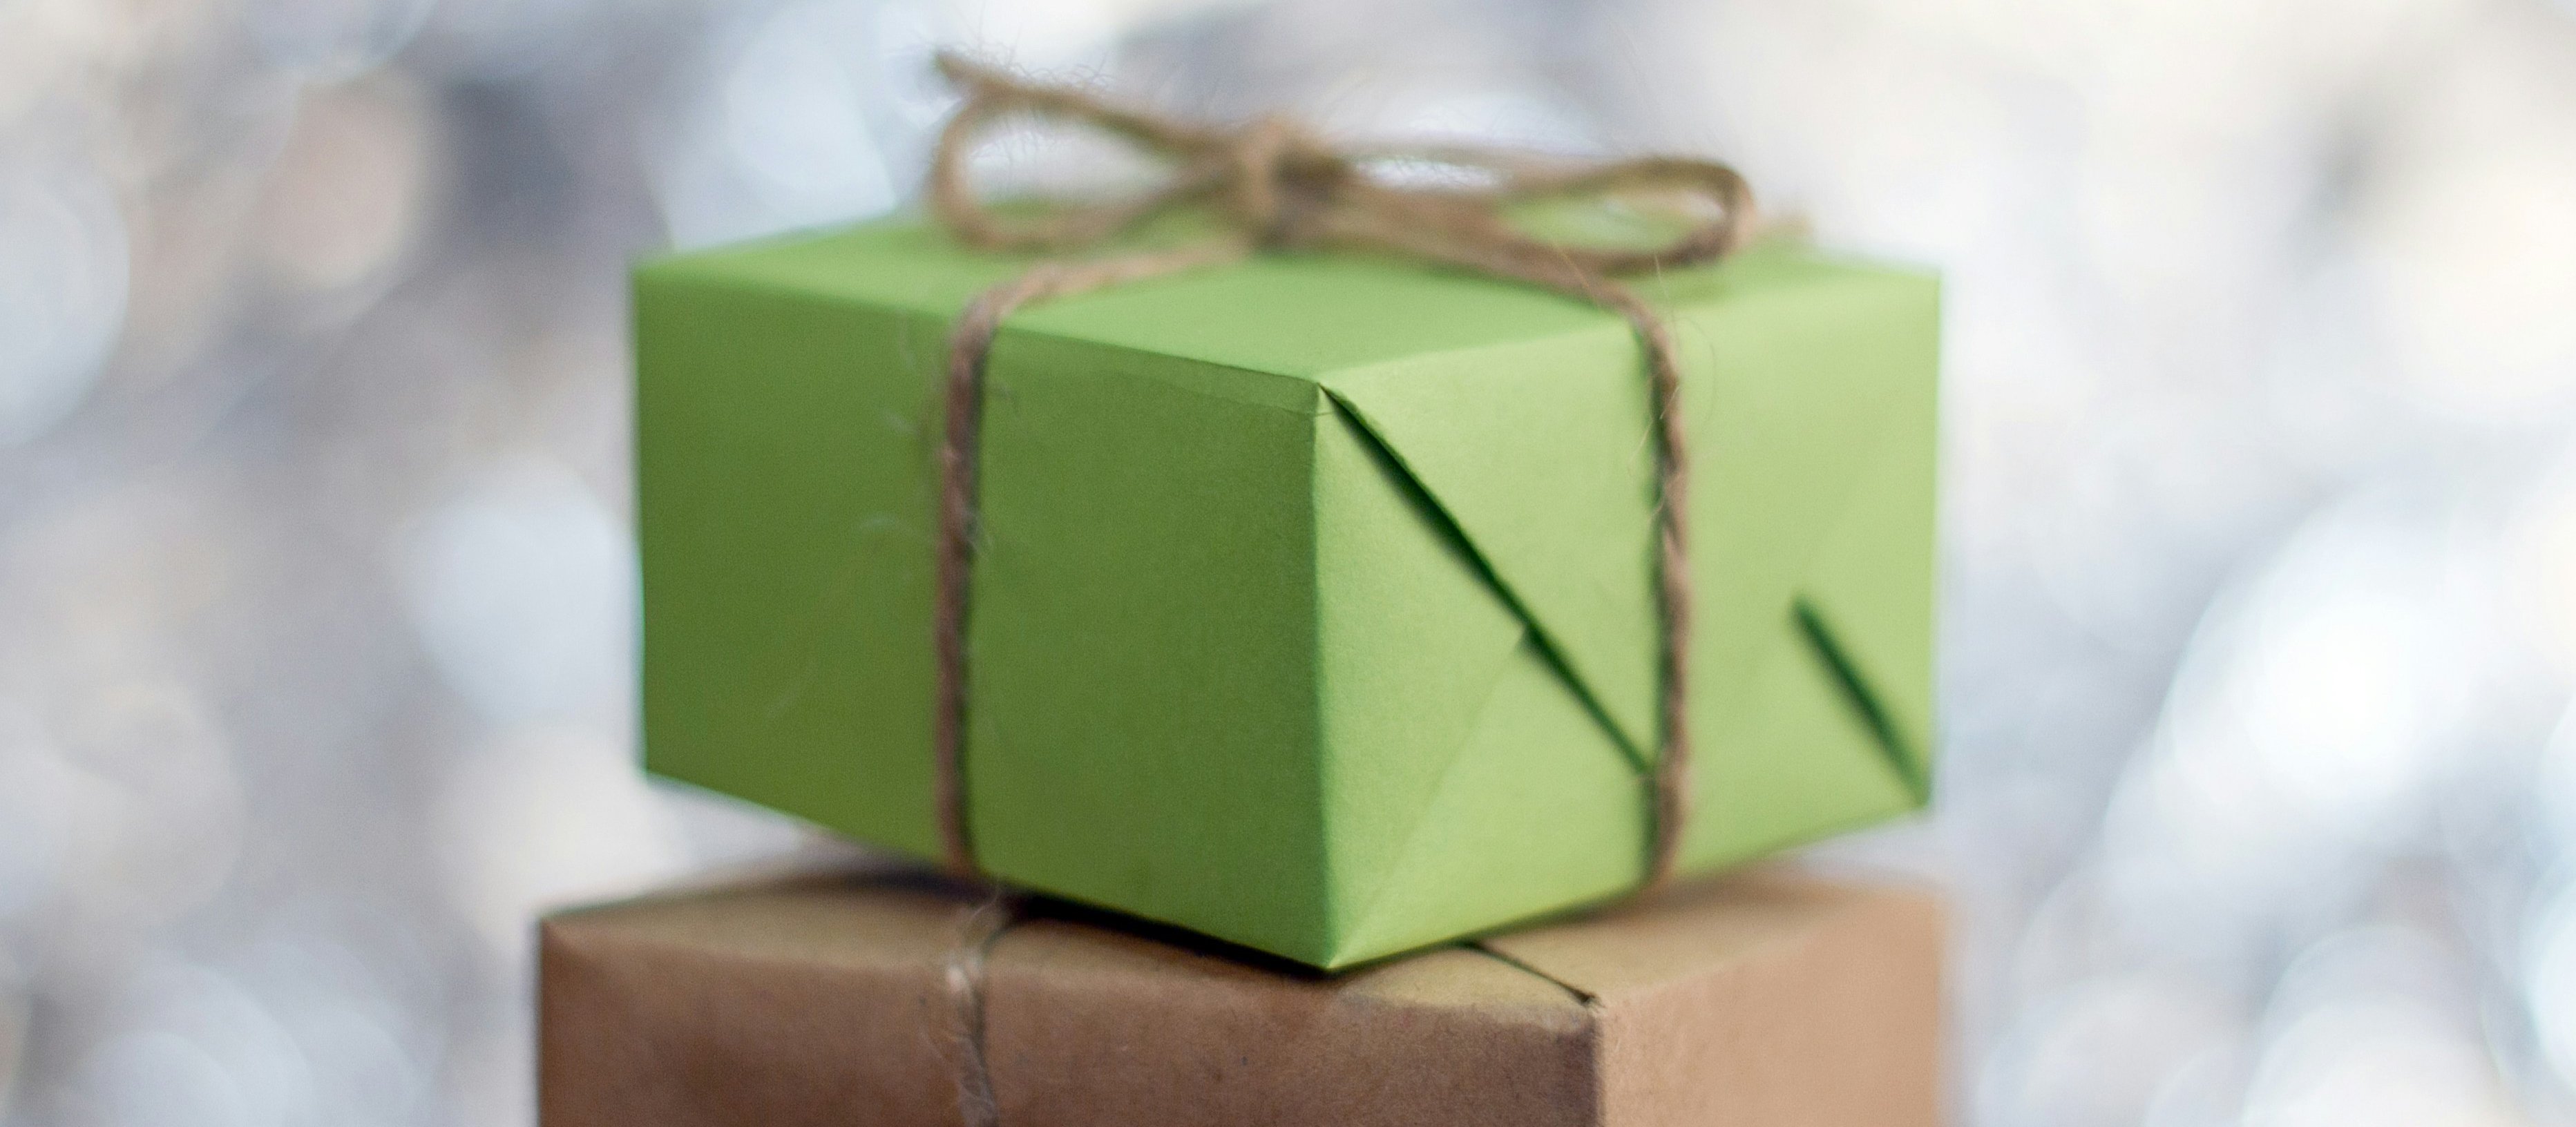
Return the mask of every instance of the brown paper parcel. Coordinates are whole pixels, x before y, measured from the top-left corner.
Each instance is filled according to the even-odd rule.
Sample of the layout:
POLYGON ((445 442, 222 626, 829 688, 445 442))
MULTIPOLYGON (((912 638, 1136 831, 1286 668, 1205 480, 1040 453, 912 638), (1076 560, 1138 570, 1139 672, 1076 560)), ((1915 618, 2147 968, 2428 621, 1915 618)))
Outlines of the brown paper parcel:
MULTIPOLYGON (((994 939, 985 968, 984 1052, 1001 1125, 1695 1125, 1927 1125, 1936 1122, 1941 924, 1938 903, 1921 892, 1759 872, 1661 889, 1607 912, 1326 977, 1054 916, 1024 917, 994 939)), ((548 919, 541 934, 541 1112, 547 1127, 665 1127, 959 1124, 965 1024, 944 977, 977 902, 953 890, 880 878, 806 878, 580 910, 548 919)))

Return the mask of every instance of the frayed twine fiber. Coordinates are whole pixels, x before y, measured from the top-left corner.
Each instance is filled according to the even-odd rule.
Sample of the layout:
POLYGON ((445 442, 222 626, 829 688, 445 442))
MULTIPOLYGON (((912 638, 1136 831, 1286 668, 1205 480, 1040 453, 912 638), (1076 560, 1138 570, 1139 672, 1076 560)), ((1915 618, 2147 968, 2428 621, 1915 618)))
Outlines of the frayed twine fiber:
POLYGON ((987 962, 994 943, 1021 918, 1019 901, 997 890, 961 921, 960 933, 944 960, 942 979, 955 1027, 951 1036, 959 1057, 956 1098, 964 1127, 998 1127, 999 1113, 986 1051, 986 1002, 987 962))

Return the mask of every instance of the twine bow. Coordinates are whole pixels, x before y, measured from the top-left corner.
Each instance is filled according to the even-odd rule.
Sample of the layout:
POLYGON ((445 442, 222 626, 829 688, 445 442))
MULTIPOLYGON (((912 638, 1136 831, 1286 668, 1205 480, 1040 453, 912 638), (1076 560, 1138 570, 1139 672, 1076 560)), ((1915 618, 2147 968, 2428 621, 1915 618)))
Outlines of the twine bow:
POLYGON ((960 876, 979 876, 965 807, 966 625, 976 523, 978 449, 985 363, 1002 319, 1026 305, 1238 260, 1261 250, 1344 250, 1390 255, 1545 288, 1618 313, 1634 328, 1645 353, 1655 458, 1660 750, 1651 773, 1648 883, 1668 875, 1688 810, 1687 673, 1692 595, 1687 556, 1688 461, 1674 343, 1658 314, 1615 276, 1714 261, 1736 247, 1753 205, 1744 179, 1724 164, 1679 158, 1647 157, 1588 164, 1550 163, 1495 149, 1425 147, 1379 150, 1336 149, 1296 122, 1270 115, 1235 128, 1193 124, 1113 106, 1084 91, 1033 84, 945 52, 936 65, 966 96, 939 138, 927 182, 932 213, 963 242, 982 249, 1063 254, 1094 249, 1149 220, 1184 210, 1207 212, 1220 222, 1221 234, 1194 244, 1121 255, 1047 260, 978 295, 961 313, 950 338, 934 614, 936 799, 945 863, 960 876), (1130 199, 1099 203, 1059 203, 1029 216, 989 208, 967 181, 967 162, 985 128, 1015 116, 1086 126, 1123 139, 1174 166, 1163 185, 1130 199), (1533 237, 1506 220, 1510 208, 1541 201, 1646 197, 1699 206, 1695 222, 1663 244, 1644 248, 1572 245, 1533 237), (1393 184, 1370 170, 1388 162, 1438 166, 1482 177, 1483 185, 1430 187, 1393 184))

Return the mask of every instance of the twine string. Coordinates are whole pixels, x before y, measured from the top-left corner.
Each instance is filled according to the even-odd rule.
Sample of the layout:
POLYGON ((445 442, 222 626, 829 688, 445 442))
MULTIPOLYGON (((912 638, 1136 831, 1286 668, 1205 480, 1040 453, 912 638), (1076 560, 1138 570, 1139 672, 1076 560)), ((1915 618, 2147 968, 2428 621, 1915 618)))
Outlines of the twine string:
POLYGON ((1649 776, 1648 884, 1668 876, 1689 811, 1687 687, 1692 600, 1686 519, 1689 466, 1676 349, 1668 325, 1620 276, 1710 262, 1731 251, 1751 224, 1752 197, 1741 175, 1717 162, 1654 156, 1590 163, 1548 161, 1500 149, 1435 146, 1371 150, 1335 148, 1295 121, 1273 115, 1232 127, 1209 126, 1118 107, 1084 90, 1029 83, 952 53, 942 53, 936 65, 965 96, 938 139, 927 182, 931 211, 961 242, 986 250, 1072 255, 1093 251, 1152 219, 1189 209, 1216 217, 1221 233, 1190 245, 1100 257, 1061 257, 1041 262, 973 298, 952 329, 945 393, 934 622, 936 811, 946 867, 959 875, 980 875, 968 819, 965 763, 969 591, 977 531, 978 450, 986 362, 1003 319, 1025 306, 1235 261, 1261 250, 1346 250, 1390 255, 1546 289, 1617 313, 1632 327, 1645 355, 1653 451, 1659 749, 1649 776), (1173 169, 1160 185, 1128 199, 1058 202, 1030 212, 995 210, 969 184, 967 164, 987 128, 1014 117, 1086 127, 1123 139, 1173 169), (1595 246, 1540 239, 1508 222, 1511 209, 1547 200, 1631 200, 1691 209, 1691 224, 1668 240, 1649 247, 1595 246), (1470 187, 1393 184, 1369 170, 1387 162, 1447 167, 1481 182, 1470 187))

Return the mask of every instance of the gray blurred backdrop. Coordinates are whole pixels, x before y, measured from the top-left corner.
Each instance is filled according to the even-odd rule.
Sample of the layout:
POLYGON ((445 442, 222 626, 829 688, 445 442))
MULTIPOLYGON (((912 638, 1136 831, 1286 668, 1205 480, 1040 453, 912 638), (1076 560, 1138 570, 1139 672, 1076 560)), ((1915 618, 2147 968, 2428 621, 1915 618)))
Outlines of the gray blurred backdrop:
POLYGON ((1957 899, 1955 1101, 1960 1122, 1998 1127, 2576 1124, 2576 592, 2576 4, 2538 0, 411 0, 0 0, 0 1122, 10 1127, 511 1124, 530 1120, 529 921, 540 908, 807 845, 778 821, 645 782, 632 767, 634 613, 622 268, 639 254, 875 214, 904 204, 946 100, 924 64, 946 42, 1214 115, 1285 103, 1350 133, 1496 139, 1581 153, 1672 147, 1730 158, 1825 244, 1939 266, 1948 277, 1944 765, 1937 817, 1828 852, 1938 874, 1957 899))

